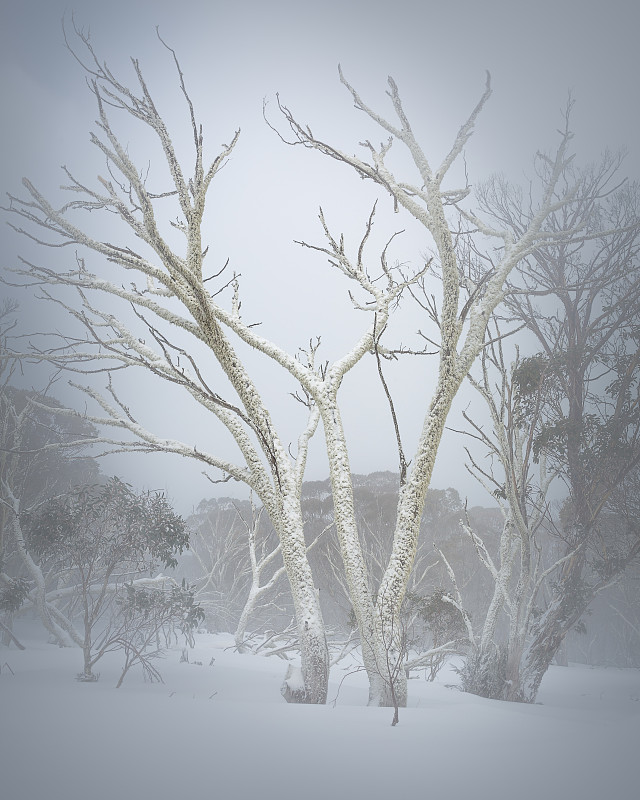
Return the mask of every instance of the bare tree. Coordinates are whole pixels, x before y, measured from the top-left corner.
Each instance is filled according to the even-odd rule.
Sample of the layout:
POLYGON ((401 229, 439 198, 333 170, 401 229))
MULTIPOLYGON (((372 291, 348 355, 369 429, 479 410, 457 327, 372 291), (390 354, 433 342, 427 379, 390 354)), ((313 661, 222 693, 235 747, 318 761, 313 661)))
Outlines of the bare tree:
POLYGON ((191 532, 189 553, 183 567, 196 587, 196 595, 205 612, 207 625, 210 629, 234 632, 238 650, 248 649, 248 625, 252 617, 259 617, 261 623, 273 627, 273 617, 284 612, 278 606, 284 601, 288 622, 292 613, 290 597, 282 598, 286 591, 285 571, 282 562, 278 537, 263 513, 264 506, 257 507, 253 502, 225 499, 203 502, 187 520, 191 532))
MULTIPOLYGON (((137 92, 128 88, 97 58, 87 34, 76 30, 86 63, 77 53, 96 101, 99 120, 92 141, 106 161, 108 179, 98 176, 98 189, 89 188, 64 168, 68 181, 66 188, 76 198, 57 209, 25 178, 28 201, 11 197, 10 211, 29 224, 30 230, 18 229, 45 247, 70 246, 101 255, 109 264, 142 278, 142 285, 110 280, 88 270, 82 257, 66 273, 23 261, 19 274, 40 285, 74 287, 78 301, 58 300, 86 331, 84 342, 68 338, 52 352, 38 354, 42 359, 77 372, 103 370, 110 374, 106 395, 87 385, 77 387, 96 401, 103 415, 88 417, 119 432, 115 437, 99 436, 99 441, 114 450, 163 451, 189 456, 223 472, 224 478, 245 482, 261 500, 282 542, 282 553, 296 609, 307 703, 325 702, 328 677, 328 652, 317 596, 306 557, 299 497, 309 442, 320 419, 316 408, 310 406, 307 424, 299 436, 297 457, 292 458, 281 440, 256 386, 223 329, 246 328, 240 317, 239 285, 236 277, 225 278, 222 271, 207 276, 201 227, 209 187, 238 142, 239 130, 209 165, 205 166, 203 136, 177 60, 172 53, 192 129, 195 160, 192 177, 187 179, 167 128, 153 100, 137 60, 132 62, 138 86, 137 92), (241 459, 235 464, 191 445, 158 437, 138 423, 127 406, 118 399, 109 369, 140 366, 167 382, 179 386, 224 426, 234 439, 241 459), (113 127, 111 118, 121 113, 153 133, 162 148, 170 189, 153 193, 113 127), (78 215, 99 211, 116 218, 145 250, 141 254, 128 245, 105 242, 88 234, 76 222, 78 215), (93 305, 94 296, 126 300, 135 312, 133 323, 147 329, 144 338, 110 313, 93 305), (212 379, 218 384, 226 381, 232 399, 226 399, 192 354, 204 347, 221 369, 212 379), (157 222, 165 218, 187 241, 183 255, 173 251, 167 242, 167 226, 157 222), (225 288, 232 293, 230 311, 220 304, 225 288), (177 210, 178 222, 165 216, 177 210), (161 204, 176 203, 165 211, 161 204)), ((311 349, 308 370, 316 374, 311 349)))
MULTIPOLYGON (((492 669, 495 690, 506 699, 534 702, 542 678, 568 632, 574 627, 596 595, 616 579, 640 552, 637 515, 615 512, 625 494, 640 458, 640 416, 638 412, 640 286, 637 259, 640 242, 637 187, 615 185, 620 159, 607 155, 599 165, 582 171, 569 166, 562 182, 577 186, 574 204, 555 210, 549 220, 554 229, 577 228, 584 232, 567 243, 550 242, 537 249, 513 286, 507 302, 518 319, 534 332, 540 352, 517 363, 509 377, 501 350, 494 345, 491 358, 485 352, 482 378, 472 381, 489 406, 493 430, 488 434, 476 423, 472 429, 500 465, 501 474, 497 478, 472 461, 474 471, 505 504, 505 522, 498 563, 494 563, 480 539, 471 532, 481 558, 495 579, 495 592, 475 654, 475 663, 467 676, 471 689, 483 693, 482 677, 493 654, 504 662, 492 669), (569 495, 559 521, 547 530, 555 533, 554 557, 545 566, 541 557, 552 550, 536 541, 536 531, 548 516, 546 494, 553 475, 563 480, 569 495), (497 616, 504 607, 510 618, 506 652, 499 655, 495 636, 497 616), (537 485, 532 474, 537 463, 539 474, 537 485), (489 377, 489 360, 498 371, 489 377)), ((533 215, 516 191, 495 181, 483 188, 484 207, 517 232, 533 215)))
MULTIPOLYGON (((469 184, 461 189, 443 189, 443 181, 472 134, 477 119, 491 93, 489 75, 482 98, 461 127, 448 154, 438 167, 434 169, 414 134, 394 80, 389 78, 389 95, 397 121, 391 122, 367 105, 339 71, 341 80, 352 96, 355 107, 385 131, 389 138, 377 148, 368 140, 362 143, 369 160, 351 156, 314 136, 309 126, 299 123, 286 105, 278 104, 293 137, 287 143, 313 149, 350 167, 362 178, 371 180, 392 196, 395 208, 403 208, 426 229, 434 244, 441 285, 440 304, 424 284, 424 273, 404 286, 416 298, 416 283, 425 290, 421 305, 436 328, 436 347, 439 359, 436 388, 426 410, 422 430, 409 468, 398 436, 401 473, 404 479, 399 499, 391 553, 379 587, 377 603, 373 600, 358 538, 345 434, 337 410, 337 393, 341 380, 340 362, 329 369, 323 383, 294 371, 314 399, 321 413, 330 465, 336 524, 349 590, 361 635, 364 661, 370 679, 370 703, 394 705, 382 676, 387 673, 388 650, 383 632, 402 629, 397 619, 414 564, 422 512, 443 430, 455 395, 484 344, 486 327, 492 312, 503 299, 505 281, 516 265, 531 255, 542 242, 565 241, 580 232, 580 226, 554 226, 548 224, 554 212, 572 204, 576 188, 561 181, 571 157, 568 146, 572 137, 567 118, 556 153, 551 157, 539 155, 539 199, 526 225, 515 231, 504 224, 490 226, 460 205, 471 192, 469 184), (415 171, 409 180, 395 176, 385 161, 394 141, 406 147, 415 171), (468 255, 479 247, 472 238, 479 235, 499 242, 496 258, 479 262, 468 255), (453 206, 459 215, 449 222, 446 211, 453 206)), ((341 242, 331 237, 321 216, 329 245, 315 248, 329 256, 329 262, 360 283, 371 295, 375 321, 366 343, 369 349, 382 352, 378 333, 386 328, 387 316, 380 307, 380 289, 370 284, 360 253, 356 262, 350 261, 341 242)), ((394 688, 394 697, 402 705, 406 698, 406 684, 394 688)))
POLYGON ((506 277, 542 242, 566 240, 576 229, 546 225, 552 212, 572 202, 575 188, 559 184, 569 157, 570 130, 563 130, 559 147, 540 176, 540 200, 525 228, 515 233, 507 226, 490 227, 461 206, 471 188, 445 189, 442 182, 462 152, 491 93, 489 77, 480 100, 459 131, 446 158, 434 169, 413 133, 395 82, 389 78, 389 93, 397 120, 394 124, 370 109, 340 73, 356 107, 387 132, 389 139, 378 148, 365 141, 366 160, 350 156, 314 137, 309 128, 298 123, 286 106, 279 106, 294 137, 290 143, 314 149, 353 168, 359 176, 373 181, 425 228, 435 245, 434 261, 408 275, 388 262, 389 241, 375 264, 367 253, 376 208, 370 213, 362 238, 351 254, 342 236, 333 236, 321 211, 323 245, 303 245, 326 256, 331 266, 352 282, 354 306, 369 317, 361 335, 331 364, 316 365, 317 342, 293 356, 262 336, 241 316, 239 278, 207 273, 201 230, 207 192, 238 141, 239 131, 207 168, 204 163, 203 136, 177 60, 173 54, 192 129, 195 163, 191 179, 187 179, 165 123, 157 109, 137 61, 132 61, 138 86, 135 92, 122 83, 96 56, 88 37, 77 31, 86 61, 82 63, 97 104, 98 122, 92 141, 106 160, 108 177, 100 177, 94 189, 65 169, 73 199, 58 209, 26 178, 27 199, 11 197, 10 210, 29 229, 17 228, 43 246, 69 246, 98 254, 129 276, 142 276, 142 283, 124 283, 89 270, 82 255, 66 273, 26 261, 18 272, 24 280, 47 287, 75 287, 80 306, 60 301, 87 332, 82 340, 66 339, 55 352, 41 353, 41 358, 73 370, 138 366, 183 389, 227 429, 237 444, 241 460, 236 464, 182 443, 160 438, 144 428, 118 396, 110 379, 106 395, 88 386, 79 387, 101 406, 103 415, 88 419, 130 434, 135 440, 101 437, 117 449, 172 452, 192 457, 250 486, 264 506, 280 539, 282 556, 292 592, 301 652, 304 690, 291 693, 307 702, 325 702, 329 662, 324 627, 304 541, 300 496, 309 442, 321 418, 330 467, 335 520, 352 607, 357 618, 372 704, 404 704, 407 686, 401 670, 392 692, 384 679, 390 655, 385 632, 401 630, 397 618, 413 568, 423 507, 445 421, 456 393, 483 345, 490 314, 501 301, 506 277), (375 601, 364 561, 355 516, 348 450, 337 395, 346 375, 368 352, 386 354, 380 339, 401 296, 409 290, 415 297, 431 269, 438 267, 441 283, 441 303, 427 290, 423 306, 437 329, 438 380, 409 469, 400 447, 402 483, 391 552, 375 601), (278 364, 300 384, 299 398, 308 408, 308 421, 299 438, 296 458, 288 453, 254 382, 230 339, 230 334, 278 364), (168 189, 153 192, 111 124, 115 114, 124 114, 151 130, 161 145, 170 182, 168 189), (115 245, 91 234, 75 218, 90 212, 108 212, 136 237, 115 245), (460 259, 457 243, 478 233, 499 241, 498 259, 482 270, 460 259), (396 178, 384 161, 394 140, 406 147, 416 172, 407 180, 396 178), (106 296, 129 302, 146 333, 143 338, 105 309, 106 296), (158 220, 164 203, 179 215, 171 225, 186 237, 183 256, 171 248, 158 220), (215 359, 223 376, 210 379, 196 354, 202 346, 215 359), (230 396, 217 387, 224 376, 230 396), (197 346, 180 344, 187 335, 197 346))

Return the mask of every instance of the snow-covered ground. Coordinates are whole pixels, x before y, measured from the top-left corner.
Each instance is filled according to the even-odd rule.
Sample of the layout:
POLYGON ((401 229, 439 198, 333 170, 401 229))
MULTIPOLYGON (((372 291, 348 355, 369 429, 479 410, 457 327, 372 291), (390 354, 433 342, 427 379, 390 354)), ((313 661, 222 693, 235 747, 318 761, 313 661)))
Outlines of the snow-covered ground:
POLYGON ((180 662, 181 648, 169 651, 159 666, 165 683, 144 683, 140 669, 130 671, 121 689, 115 690, 121 659, 116 653, 100 662, 98 683, 78 683, 73 678, 81 668, 81 652, 48 645, 35 630, 24 651, 0 647, 0 799, 7 800, 167 800, 175 798, 210 798, 214 800, 324 800, 396 798, 547 800, 626 800, 640 796, 640 670, 553 667, 544 680, 537 705, 529 706, 484 700, 446 686, 455 682, 455 673, 443 670, 437 683, 411 680, 409 708, 401 710, 400 725, 391 728, 391 710, 366 708, 366 679, 362 673, 347 675, 342 663, 333 669, 329 703, 326 707, 288 706, 278 693, 286 667, 280 659, 234 653, 227 637, 200 634, 187 662, 180 662))

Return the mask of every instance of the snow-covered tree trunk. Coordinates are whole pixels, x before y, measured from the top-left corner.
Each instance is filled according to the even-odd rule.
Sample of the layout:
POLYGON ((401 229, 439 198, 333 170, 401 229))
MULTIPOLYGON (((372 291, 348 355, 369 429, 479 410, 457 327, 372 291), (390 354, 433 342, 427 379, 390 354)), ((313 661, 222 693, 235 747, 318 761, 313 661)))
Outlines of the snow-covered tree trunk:
POLYGON ((282 555, 290 585, 296 617, 301 657, 301 664, 305 690, 303 702, 313 704, 324 704, 327 698, 329 671, 329 654, 319 601, 319 597, 307 557, 299 495, 295 493, 290 497, 283 493, 283 504, 282 527, 277 529, 280 536, 282 555))
POLYGON ((495 581, 494 590, 484 622, 479 645, 481 651, 485 651, 494 642, 500 612, 504 606, 508 593, 515 559, 516 549, 514 545, 514 527, 513 522, 509 517, 504 524, 500 542, 499 555, 500 569, 495 571, 494 579, 495 581))
MULTIPOLYGON (((360 633, 363 662, 369 679, 369 704, 376 706, 392 706, 390 688, 385 674, 387 653, 382 634, 382 621, 374 606, 372 595, 356 523, 352 483, 347 446, 337 403, 323 402, 321 408, 329 459, 335 523, 352 607, 360 633)), ((399 690, 399 694, 406 699, 406 691, 399 690)))
MULTIPOLYGON (((359 623, 364 659, 365 649, 371 654, 371 663, 367 665, 371 687, 371 701, 387 704, 388 696, 382 689, 380 658, 388 665, 391 645, 384 634, 398 629, 399 614, 416 556, 421 517, 444 427, 456 393, 484 344, 486 329, 492 312, 503 299, 505 280, 518 263, 550 237, 564 241, 572 232, 560 228, 550 233, 543 228, 552 211, 571 202, 574 188, 557 191, 565 167, 571 158, 566 152, 572 135, 566 127, 554 158, 545 160, 549 171, 543 175, 542 198, 528 226, 515 235, 506 228, 492 229, 460 205, 470 192, 470 186, 460 190, 443 190, 442 183, 453 163, 460 156, 473 131, 477 118, 491 93, 489 76, 481 99, 459 131, 451 149, 437 170, 433 170, 412 129, 393 78, 389 78, 389 93, 398 122, 391 123, 366 104, 340 71, 340 78, 352 96, 355 106, 389 134, 389 140, 376 149, 369 140, 362 143, 371 160, 354 157, 313 136, 310 126, 300 124, 286 106, 278 104, 294 137, 288 144, 309 147, 352 167, 361 178, 369 178, 392 196, 395 209, 403 208, 425 228, 434 242, 442 281, 441 310, 428 293, 423 307, 440 332, 438 383, 425 415, 421 433, 405 484, 401 487, 391 555, 378 592, 372 620, 366 592, 366 577, 360 564, 357 542, 355 518, 350 500, 348 465, 343 435, 331 404, 335 396, 327 398, 307 385, 322 412, 331 470, 335 512, 352 603, 359 623), (501 259, 482 275, 466 270, 459 264, 452 223, 447 220, 446 207, 454 204, 463 220, 486 236, 501 239, 501 259), (384 161, 395 140, 406 146, 418 176, 411 180, 398 180, 384 161), (469 294, 465 303, 460 302, 462 288, 469 294)), ((331 263, 368 289, 366 269, 361 265, 362 247, 355 269, 347 263, 343 243, 330 239, 331 249, 315 248, 329 254, 331 263)), ((386 319, 376 319, 374 330, 384 330, 386 319)), ((379 302, 375 306, 376 315, 385 316, 379 302)))
POLYGON ((523 655, 529 631, 531 611, 531 579, 530 552, 520 559, 521 573, 517 583, 513 605, 510 612, 511 616, 507 652, 507 658, 505 672, 505 693, 504 700, 521 701, 523 696, 521 671, 523 660, 523 655))
POLYGON ((301 436, 299 457, 294 461, 281 442, 257 388, 224 331, 232 318, 240 325, 237 277, 210 285, 202 267, 208 248, 203 247, 201 230, 208 188, 236 145, 239 130, 206 169, 204 162, 203 136, 177 60, 172 53, 192 127, 196 162, 192 178, 186 179, 163 118, 159 115, 137 61, 132 61, 138 84, 137 94, 119 81, 96 56, 88 36, 76 30, 83 53, 77 58, 85 67, 98 109, 97 133, 91 139, 107 160, 110 180, 99 176, 100 189, 90 189, 67 172, 71 191, 81 198, 60 209, 53 206, 28 179, 23 181, 31 199, 25 202, 12 196, 10 210, 59 238, 105 257, 111 266, 143 276, 140 288, 128 278, 108 280, 88 271, 79 255, 77 271, 61 273, 32 265, 22 273, 32 272, 42 284, 76 287, 81 304, 63 301, 70 315, 86 328, 94 349, 71 346, 66 353, 40 354, 41 359, 81 372, 86 360, 97 359, 107 373, 112 366, 145 368, 157 376, 181 387, 226 427, 238 446, 241 464, 233 464, 191 446, 158 437, 137 422, 128 407, 117 398, 110 376, 106 396, 87 386, 79 386, 101 407, 104 417, 92 416, 95 422, 132 435, 134 441, 101 437, 95 440, 123 449, 172 452, 198 459, 210 467, 221 469, 225 476, 247 483, 264 505, 282 542, 282 553, 296 611, 307 703, 324 703, 326 698, 329 658, 317 594, 306 554, 300 505, 300 492, 308 442, 315 430, 313 418, 301 436), (115 107, 151 130, 163 151, 171 191, 154 196, 111 125, 110 117, 115 107), (124 225, 127 237, 132 231, 144 252, 93 238, 75 224, 74 213, 96 209, 111 211, 124 225), (202 368, 184 347, 171 340, 166 330, 188 335, 199 345, 205 344, 226 377, 232 395, 228 400, 212 389, 202 368), (95 307, 90 297, 118 297, 129 302, 149 333, 146 341, 113 316, 95 307), (170 248, 156 218, 158 198, 174 197, 180 213, 178 220, 166 223, 184 234, 186 246, 183 255, 170 248), (218 303, 225 288, 232 292, 232 312, 226 312, 218 303))
POLYGON ((406 277, 401 266, 389 267, 384 247, 374 277, 365 252, 375 210, 371 214, 355 260, 348 257, 343 237, 334 238, 319 214, 328 245, 311 248, 328 256, 330 264, 351 281, 363 302, 352 296, 355 308, 369 315, 366 330, 338 361, 319 368, 314 365, 315 347, 309 347, 306 364, 263 337, 240 317, 239 278, 208 283, 222 273, 206 277, 201 227, 209 184, 234 150, 239 131, 206 170, 203 159, 203 136, 174 53, 174 60, 191 121, 195 153, 194 176, 186 180, 166 126, 154 104, 137 61, 132 61, 139 87, 138 95, 122 84, 95 55, 88 37, 76 30, 84 48, 90 84, 98 106, 98 132, 91 139, 107 160, 112 181, 99 177, 100 189, 92 189, 66 171, 75 200, 58 210, 25 178, 28 200, 11 197, 11 211, 66 244, 98 253, 127 274, 108 281, 89 271, 79 255, 77 269, 63 273, 32 264, 16 271, 30 283, 77 288, 82 310, 69 302, 62 305, 86 330, 95 350, 72 344, 68 352, 38 353, 41 359, 78 370, 92 359, 122 367, 143 367, 159 377, 180 386, 224 425, 236 442, 242 461, 237 465, 183 444, 155 436, 136 422, 130 408, 119 401, 110 381, 106 397, 89 387, 80 387, 101 406, 104 416, 88 418, 134 436, 135 443, 101 437, 117 448, 166 451, 193 457, 250 486, 263 503, 280 538, 284 563, 291 587, 299 635, 305 692, 291 691, 291 697, 324 703, 329 660, 319 603, 304 544, 300 497, 309 440, 321 415, 333 486, 335 517, 351 600, 358 623, 373 703, 389 705, 405 699, 404 671, 395 669, 402 649, 398 617, 415 558, 422 511, 447 417, 458 388, 482 348, 488 319, 503 297, 503 285, 511 270, 549 235, 562 240, 566 231, 542 231, 550 209, 571 201, 571 191, 557 192, 570 134, 566 130, 544 183, 542 200, 528 227, 515 236, 508 231, 490 229, 460 205, 471 189, 446 190, 441 185, 472 134, 476 119, 491 94, 489 77, 481 99, 459 131, 451 150, 434 171, 410 127, 396 84, 389 78, 389 94, 399 123, 392 124, 365 105, 340 72, 356 106, 389 134, 390 140, 377 148, 365 141, 369 162, 350 156, 313 137, 309 127, 298 124, 286 108, 279 106, 294 135, 294 142, 347 164, 391 194, 396 210, 404 208, 432 238, 442 279, 441 312, 428 299, 424 307, 440 334, 437 390, 428 406, 410 471, 400 493, 391 557, 374 603, 358 538, 346 441, 338 408, 338 391, 346 373, 375 347, 403 293, 415 294, 431 267, 431 262, 406 277), (300 438, 298 457, 293 459, 284 447, 261 396, 228 337, 229 332, 281 366, 300 384, 310 421, 300 438), (115 107, 152 129, 162 148, 170 180, 169 191, 153 195, 111 125, 109 116, 115 107), (146 247, 146 256, 124 246, 92 238, 71 221, 74 214, 107 209, 146 247), (455 243, 477 231, 500 240, 500 259, 481 274, 459 263, 455 243), (189 350, 170 340, 166 330, 187 334, 208 348, 227 380, 232 394, 228 399, 212 389, 189 350), (95 307, 88 296, 115 297, 130 303, 148 332, 148 344, 110 314, 95 307), (158 198, 174 197, 180 216, 169 224, 185 235, 186 251, 181 256, 167 244, 156 220, 158 198), (409 181, 397 180, 384 162, 394 139, 406 146, 416 172, 409 181), (447 209, 454 206, 469 230, 447 219, 447 209), (143 275, 143 286, 131 284, 130 274, 143 275), (231 293, 230 309, 222 303, 225 290, 231 293))

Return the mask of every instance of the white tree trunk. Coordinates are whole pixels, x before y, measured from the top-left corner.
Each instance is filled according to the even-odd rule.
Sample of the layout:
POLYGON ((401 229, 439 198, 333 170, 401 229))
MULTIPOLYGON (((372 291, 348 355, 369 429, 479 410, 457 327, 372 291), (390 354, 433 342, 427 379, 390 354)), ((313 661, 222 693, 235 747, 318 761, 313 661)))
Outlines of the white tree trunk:
MULTIPOLYGON (((178 443, 158 440, 134 421, 129 409, 118 401, 114 407, 90 389, 84 390, 100 404, 108 419, 91 419, 130 432, 149 449, 165 450, 195 457, 248 484, 259 495, 280 537, 285 568, 291 587, 301 647, 305 702, 318 703, 326 700, 329 658, 317 594, 306 553, 300 505, 300 495, 306 448, 295 467, 278 437, 263 400, 225 334, 228 330, 288 371, 318 407, 323 420, 334 498, 335 520, 352 603, 360 631, 363 655, 371 686, 370 702, 388 705, 390 692, 402 700, 407 695, 403 670, 390 688, 400 650, 399 627, 400 609, 414 563, 423 508, 444 426, 455 394, 483 344, 488 318, 502 298, 502 285, 517 262, 531 252, 550 204, 563 205, 554 193, 569 133, 563 140, 543 206, 517 243, 505 232, 489 231, 479 220, 459 209, 481 233, 502 238, 502 258, 476 288, 471 287, 469 302, 459 309, 462 277, 444 207, 463 200, 469 191, 444 192, 440 185, 470 137, 477 117, 491 93, 489 76, 481 99, 461 128, 450 152, 434 172, 409 126, 395 82, 389 78, 390 96, 399 122, 393 125, 367 107, 340 74, 358 108, 407 147, 417 173, 408 181, 398 181, 383 163, 391 142, 377 150, 367 141, 372 164, 347 155, 313 138, 310 127, 298 125, 286 108, 280 105, 297 143, 316 149, 355 168, 359 176, 375 181, 426 228, 435 242, 442 272, 441 346, 437 391, 428 409, 408 481, 400 493, 392 553, 374 605, 358 536, 347 448, 336 400, 342 378, 371 348, 404 291, 422 282, 430 265, 407 278, 387 264, 385 247, 380 260, 382 281, 371 278, 362 255, 371 230, 372 212, 355 261, 346 256, 343 239, 333 239, 320 215, 329 246, 319 249, 368 301, 355 307, 370 314, 367 330, 353 348, 327 369, 315 369, 311 347, 307 365, 260 336, 241 320, 237 278, 225 284, 234 288, 230 311, 217 296, 225 289, 204 282, 201 227, 209 185, 236 145, 239 131, 206 170, 203 159, 203 138, 176 59, 176 66, 183 95, 188 103, 194 136, 195 170, 191 179, 186 180, 165 124, 153 102, 137 61, 138 96, 120 83, 95 55, 90 39, 80 32, 99 114, 98 133, 91 139, 107 162, 113 182, 98 178, 102 188, 94 191, 68 174, 75 200, 58 211, 25 179, 29 201, 12 200, 12 212, 56 235, 62 242, 97 252, 129 274, 143 274, 148 290, 126 288, 120 277, 108 282, 89 272, 82 261, 77 271, 62 274, 34 265, 16 270, 30 282, 76 287, 84 299, 92 292, 129 301, 141 318, 147 313, 208 347, 235 391, 232 403, 212 392, 186 350, 174 346, 148 322, 155 350, 107 313, 93 308, 86 299, 81 313, 71 304, 64 307, 89 330, 89 337, 99 348, 99 357, 113 359, 118 366, 144 366, 156 375, 182 386, 226 427, 237 443, 244 465, 231 464, 178 443), (108 114, 115 105, 149 127, 160 142, 181 216, 173 225, 186 236, 186 255, 182 258, 165 243, 155 219, 157 197, 150 194, 140 172, 112 129, 108 114), (75 211, 105 209, 114 213, 149 249, 157 264, 131 250, 89 237, 65 215, 70 207, 75 211), (186 310, 182 317, 174 309, 179 303, 186 310), (468 328, 461 348, 459 342, 464 325, 468 328), (160 298, 170 298, 171 305, 163 306, 160 298)), ((50 354, 50 360, 60 366, 98 356, 88 347, 88 353, 50 354)), ((290 695, 300 698, 299 685, 290 695)))
POLYGON ((278 532, 280 536, 283 559, 290 585, 294 605, 301 657, 302 674, 305 688, 304 702, 312 704, 325 704, 327 699, 329 671, 329 654, 318 595, 307 556, 299 501, 299 497, 294 495, 291 499, 284 497, 284 511, 282 521, 282 527, 278 532))

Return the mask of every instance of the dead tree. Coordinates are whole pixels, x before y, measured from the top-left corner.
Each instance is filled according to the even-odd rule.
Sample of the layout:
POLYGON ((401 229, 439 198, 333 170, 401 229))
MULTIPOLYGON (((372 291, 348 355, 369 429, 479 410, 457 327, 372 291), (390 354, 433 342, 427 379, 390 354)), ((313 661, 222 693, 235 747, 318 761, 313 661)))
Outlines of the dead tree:
POLYGON ((88 419, 119 431, 113 438, 100 437, 118 450, 164 451, 192 457, 249 486, 263 504, 278 535, 295 608, 302 659, 303 692, 295 691, 308 702, 325 702, 329 661, 323 622, 304 541, 300 496, 309 443, 321 419, 330 468, 336 526, 351 602, 358 623, 372 704, 403 705, 407 694, 402 670, 392 691, 384 679, 390 658, 386 632, 400 630, 398 616, 414 563, 422 511, 444 426, 454 397, 484 343, 487 321, 502 298, 507 275, 543 241, 564 241, 576 231, 547 225, 553 211, 571 204, 576 190, 559 183, 569 158, 569 126, 562 130, 560 144, 540 182, 540 199, 527 225, 515 233, 506 225, 489 226, 462 207, 471 188, 447 189, 442 185, 452 165, 460 157, 491 91, 489 77, 480 100, 460 129, 446 158, 434 169, 414 135, 394 80, 389 79, 389 93, 397 122, 390 122, 368 106, 340 74, 356 106, 390 136, 379 148, 365 141, 366 160, 351 156, 314 137, 308 127, 300 125, 284 105, 279 106, 294 138, 289 143, 314 149, 353 168, 358 176, 371 180, 420 223, 436 249, 434 260, 408 274, 388 262, 390 240, 376 261, 367 253, 376 207, 369 215, 361 241, 353 248, 332 233, 321 211, 322 245, 304 245, 328 258, 330 266, 351 282, 353 305, 368 318, 357 340, 345 344, 344 354, 331 364, 316 364, 317 342, 294 356, 264 337, 241 316, 239 277, 206 270, 202 224, 208 190, 238 141, 239 131, 208 166, 204 166, 203 134, 176 58, 176 69, 191 124, 195 161, 191 177, 187 179, 166 125, 156 107, 138 62, 132 61, 138 88, 133 92, 97 58, 87 37, 78 32, 86 61, 82 63, 97 105, 97 130, 91 138, 107 165, 107 174, 90 183, 65 170, 73 199, 58 208, 26 179, 27 199, 11 198, 10 210, 19 230, 44 247, 66 247, 101 256, 115 273, 106 277, 89 268, 83 254, 65 272, 25 261, 19 271, 24 281, 45 287, 47 295, 56 287, 75 288, 77 301, 58 300, 86 331, 81 339, 64 339, 62 347, 39 354, 42 359, 68 369, 140 367, 184 390, 228 430, 238 446, 239 463, 232 463, 202 449, 163 438, 143 428, 110 381, 105 394, 90 386, 79 387, 103 409, 88 419), (424 308, 435 326, 439 361, 437 387, 425 411, 423 429, 408 468, 400 448, 403 477, 391 553, 374 602, 355 521, 349 455, 337 396, 347 373, 370 352, 386 353, 380 339, 403 293, 418 292, 433 267, 440 274, 440 303, 427 291, 424 308), (296 458, 287 451, 261 395, 232 341, 239 340, 276 363, 300 385, 299 398, 308 408, 308 421, 299 438, 296 458), (153 134, 163 150, 166 183, 153 192, 111 124, 116 114, 123 114, 153 134), (485 270, 473 271, 460 260, 456 241, 478 233, 498 240, 500 258, 485 270), (90 211, 119 221, 126 234, 117 244, 91 235, 85 221, 90 211), (408 149, 415 171, 407 180, 394 176, 384 161, 394 140, 408 149), (130 303, 144 337, 110 313, 104 300, 114 298, 130 303), (186 237, 182 255, 171 247, 162 218, 186 237), (220 372, 212 379, 196 354, 203 351, 217 363, 220 372))
MULTIPOLYGON (((378 592, 379 601, 374 603, 359 543, 345 435, 337 410, 337 393, 342 377, 334 365, 323 384, 298 374, 320 410, 329 458, 336 524, 351 599, 361 635, 364 661, 370 680, 370 703, 388 705, 403 704, 406 696, 403 672, 399 676, 392 696, 382 676, 386 674, 389 655, 383 632, 401 629, 398 617, 414 564, 423 508, 441 438, 454 397, 484 345, 486 328, 492 312, 503 300, 506 279, 517 265, 529 257, 542 242, 564 242, 582 230, 578 227, 549 225, 555 211, 572 205, 577 187, 562 183, 572 157, 569 150, 571 138, 568 115, 554 156, 538 156, 539 171, 538 200, 527 222, 516 231, 499 221, 493 226, 462 206, 472 187, 445 189, 443 183, 455 161, 459 158, 491 93, 489 75, 481 99, 461 127, 447 156, 435 168, 414 135, 396 83, 389 77, 389 95, 395 116, 392 122, 366 104, 340 71, 340 78, 353 98, 354 106, 387 133, 388 139, 377 148, 368 140, 361 143, 367 157, 352 156, 315 136, 309 126, 301 124, 290 110, 279 101, 279 106, 290 132, 287 144, 315 150, 352 168, 359 177, 374 182, 384 194, 391 194, 395 209, 404 209, 423 227, 435 251, 434 266, 439 272, 440 298, 426 284, 426 271, 406 287, 417 300, 419 288, 424 290, 423 308, 435 329, 435 339, 428 340, 438 354, 437 385, 425 412, 422 430, 410 460, 405 457, 396 424, 402 480, 392 547, 378 592), (406 148, 415 173, 407 178, 394 175, 386 160, 394 142, 406 148), (496 260, 467 260, 466 254, 480 248, 477 238, 487 237, 499 243, 496 260)), ((368 283, 368 274, 360 253, 356 262, 349 260, 342 243, 330 235, 321 216, 329 246, 313 248, 327 255, 330 263, 360 283, 373 296, 369 307, 376 315, 367 345, 375 354, 384 353, 379 340, 388 318, 373 301, 381 291, 368 283)), ((394 418, 393 402, 387 392, 394 418)))

